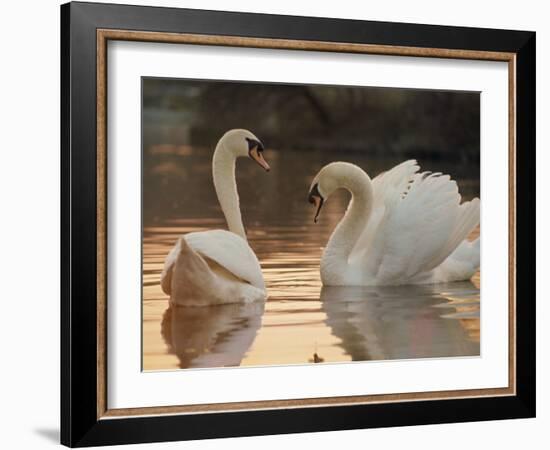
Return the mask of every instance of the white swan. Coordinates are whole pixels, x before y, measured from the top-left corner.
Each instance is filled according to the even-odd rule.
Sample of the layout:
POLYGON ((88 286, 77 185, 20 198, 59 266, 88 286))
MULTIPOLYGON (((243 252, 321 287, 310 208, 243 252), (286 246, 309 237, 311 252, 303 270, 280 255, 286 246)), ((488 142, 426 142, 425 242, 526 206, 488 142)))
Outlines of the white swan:
POLYGON ((476 198, 462 204, 456 183, 448 175, 420 173, 416 161, 412 160, 401 164, 371 180, 363 170, 351 163, 335 162, 324 166, 315 177, 309 191, 309 201, 317 206, 316 221, 324 201, 338 188, 344 188, 351 192, 352 198, 345 215, 334 231, 323 253, 320 268, 322 283, 328 286, 355 286, 421 284, 469 280, 479 267, 480 259, 479 238, 469 243, 466 238, 479 222, 480 201, 476 198))
POLYGON ((213 180, 217 196, 228 225, 229 231, 217 230, 189 233, 180 237, 166 258, 161 278, 161 289, 169 296, 171 304, 195 306, 234 303, 246 303, 266 299, 266 291, 260 265, 256 256, 248 244, 241 216, 235 177, 236 158, 249 156, 268 172, 269 166, 262 156, 263 147, 260 141, 250 131, 237 129, 226 132, 217 144, 212 161, 213 180))

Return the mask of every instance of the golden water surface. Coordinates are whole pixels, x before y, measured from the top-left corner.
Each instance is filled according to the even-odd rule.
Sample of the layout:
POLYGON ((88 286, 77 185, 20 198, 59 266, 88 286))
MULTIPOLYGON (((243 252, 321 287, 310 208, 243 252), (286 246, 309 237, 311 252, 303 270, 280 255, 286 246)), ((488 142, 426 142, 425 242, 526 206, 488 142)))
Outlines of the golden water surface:
MULTIPOLYGON (((209 153, 199 159, 199 169, 188 176, 189 183, 200 176, 207 194, 187 193, 187 214, 160 215, 144 222, 143 235, 143 370, 158 370, 209 367, 292 364, 480 355, 480 319, 479 272, 471 281, 436 285, 387 287, 322 287, 319 276, 319 263, 323 247, 344 211, 348 198, 344 193, 327 201, 318 224, 313 224, 313 209, 305 200, 312 170, 295 173, 282 184, 279 177, 263 182, 264 174, 251 164, 245 169, 255 181, 238 180, 242 206, 249 242, 260 260, 269 296, 266 304, 228 305, 205 307, 169 307, 169 300, 160 287, 160 275, 165 257, 180 234, 226 227, 209 184, 209 153), (284 205, 284 200, 296 189, 302 188, 297 200, 284 205)), ((274 171, 282 164, 277 155, 266 152, 274 171)), ((469 238, 480 235, 477 228, 469 238)), ((324 162, 315 160, 319 167, 324 162)))

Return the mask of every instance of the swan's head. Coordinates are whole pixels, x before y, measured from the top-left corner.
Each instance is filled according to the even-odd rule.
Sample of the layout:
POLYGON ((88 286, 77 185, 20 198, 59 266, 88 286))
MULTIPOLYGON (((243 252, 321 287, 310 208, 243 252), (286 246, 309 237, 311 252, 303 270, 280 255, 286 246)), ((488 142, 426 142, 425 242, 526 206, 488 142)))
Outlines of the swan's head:
POLYGON ((264 148, 262 143, 254 134, 247 130, 243 129, 234 129, 225 133, 220 140, 218 145, 220 145, 227 151, 232 153, 236 157, 249 157, 267 171, 269 171, 270 167, 263 157, 264 148))
POLYGON ((368 177, 363 170, 353 164, 344 162, 333 162, 323 167, 316 175, 311 184, 308 195, 308 201, 317 208, 314 220, 316 224, 323 205, 326 200, 333 192, 340 188, 345 188, 349 190, 353 189, 357 178, 368 177))

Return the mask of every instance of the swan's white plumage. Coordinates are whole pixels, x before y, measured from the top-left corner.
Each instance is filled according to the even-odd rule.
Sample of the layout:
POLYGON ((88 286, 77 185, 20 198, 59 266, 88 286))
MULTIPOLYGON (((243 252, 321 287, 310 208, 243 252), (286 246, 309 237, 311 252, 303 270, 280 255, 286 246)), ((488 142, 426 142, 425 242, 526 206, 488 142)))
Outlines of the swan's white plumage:
MULTIPOLYGON (((479 198, 460 204, 461 198, 456 183, 447 175, 419 172, 417 161, 409 160, 378 176, 371 181, 366 174, 357 177, 357 171, 344 163, 332 163, 332 165, 341 165, 339 173, 349 189, 351 176, 357 186, 372 183, 372 193, 369 198, 353 198, 345 217, 332 235, 321 262, 321 272, 324 285, 388 285, 443 282, 469 279, 479 267, 479 241, 473 244, 464 240, 479 222, 479 198), (364 224, 360 226, 358 236, 349 236, 350 230, 357 229, 357 223, 353 227, 352 218, 356 222, 360 219, 350 211, 358 201, 370 204, 364 208, 368 217, 361 218, 364 224), (347 241, 357 239, 347 258, 335 249, 347 247, 347 241), (348 235, 341 232, 345 229, 348 235), (340 226, 347 221, 346 226, 340 226)), ((315 181, 323 186, 322 170, 315 181)), ((325 177, 332 172, 326 171, 325 177)))
POLYGON ((419 168, 415 160, 410 160, 402 163, 387 171, 380 174, 372 180, 373 190, 374 194, 371 215, 365 228, 354 247, 350 256, 350 260, 360 259, 371 246, 376 235, 380 223, 385 216, 386 210, 392 206, 406 190, 410 181, 419 168))
MULTIPOLYGON (((233 303, 246 303, 265 300, 267 295, 259 261, 247 242, 242 221, 235 178, 235 162, 238 157, 249 156, 249 141, 259 143, 258 139, 248 130, 229 130, 218 142, 213 158, 213 180, 219 201, 230 231, 216 230, 189 233, 180 237, 166 257, 161 277, 161 288, 170 298, 171 303, 178 305, 187 305, 200 306, 233 303)), ((269 169, 264 160, 263 168, 269 169)))
MULTIPOLYGON (((182 236, 185 240, 191 249, 204 257, 214 261, 236 277, 260 289, 265 289, 263 277, 258 259, 246 241, 239 236, 231 232, 224 230, 211 230, 202 232, 193 232, 182 236)), ((180 251, 181 247, 181 242, 179 239, 166 258, 164 268, 161 277, 161 284, 166 294, 170 295, 170 288, 165 280, 168 274, 170 273, 180 251)))
MULTIPOLYGON (((381 282, 392 282, 396 280, 409 279, 416 275, 433 269, 447 257, 459 242, 453 248, 448 248, 447 243, 451 238, 459 217, 460 196, 455 182, 446 175, 423 174, 415 173, 409 181, 409 188, 402 193, 395 190, 378 229, 383 233, 383 238, 376 241, 378 245, 371 250, 369 257, 379 262, 375 275, 381 282)), ((460 240, 464 239, 471 230, 466 230, 466 234, 462 235, 460 240)))

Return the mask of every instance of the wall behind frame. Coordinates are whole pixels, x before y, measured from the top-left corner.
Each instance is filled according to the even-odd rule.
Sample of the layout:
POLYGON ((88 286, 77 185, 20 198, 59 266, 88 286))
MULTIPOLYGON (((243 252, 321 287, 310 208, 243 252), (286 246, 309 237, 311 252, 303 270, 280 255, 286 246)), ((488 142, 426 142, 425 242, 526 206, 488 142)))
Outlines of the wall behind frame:
MULTIPOLYGON (((4 7, 5 26, 0 28, 3 58, 0 74, 2 92, 0 114, 2 124, 0 162, 0 191, 2 195, 2 219, 0 223, 0 243, 2 251, 2 325, 0 329, 0 345, 3 367, 0 391, 3 401, 0 415, 6 425, 0 438, 0 443, 8 449, 56 447, 59 437, 59 149, 59 0, 31 0, 26 2, 9 2, 4 7)), ((550 378, 550 363, 547 358, 550 327, 544 327, 542 321, 550 315, 550 287, 541 283, 550 271, 550 264, 544 253, 550 249, 550 236, 539 231, 550 228, 550 214, 546 208, 550 187, 545 178, 545 170, 550 164, 550 154, 539 149, 550 149, 550 134, 543 125, 549 122, 550 87, 540 80, 550 79, 550 35, 544 3, 533 0, 500 2, 497 10, 493 3, 468 0, 450 6, 434 0, 367 2, 344 0, 336 2, 315 2, 288 0, 234 0, 229 3, 222 0, 131 0, 133 4, 318 16, 358 19, 532 30, 537 31, 537 145, 538 221, 537 251, 538 381, 550 378)), ((522 448, 528 436, 531 443, 545 442, 550 424, 550 389, 547 383, 538 383, 538 419, 444 425, 233 439, 210 441, 130 446, 124 448, 218 449, 221 445, 228 450, 269 449, 311 447, 331 449, 343 446, 350 448, 420 448, 430 450, 494 447, 502 450, 522 448)), ((536 449, 543 445, 531 444, 536 449)))

